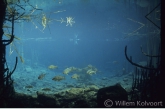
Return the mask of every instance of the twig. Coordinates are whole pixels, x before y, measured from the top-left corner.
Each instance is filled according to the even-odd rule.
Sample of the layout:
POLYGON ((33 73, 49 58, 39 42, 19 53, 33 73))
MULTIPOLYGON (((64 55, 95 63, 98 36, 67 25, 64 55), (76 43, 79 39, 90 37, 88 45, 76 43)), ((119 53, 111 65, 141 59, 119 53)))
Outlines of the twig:
POLYGON ((143 53, 142 44, 141 47, 140 46, 141 50, 141 51, 145 56, 152 57, 160 57, 160 55, 154 56, 155 55, 150 55, 144 52, 143 53))
POLYGON ((142 68, 152 70, 157 70, 159 68, 151 68, 142 66, 138 64, 132 62, 132 57, 129 59, 127 55, 127 46, 125 46, 125 54, 126 58, 132 65, 142 68))
POLYGON ((153 21, 148 18, 148 14, 149 15, 157 8, 159 8, 157 7, 161 5, 161 4, 160 2, 154 9, 145 16, 146 18, 147 19, 158 28, 161 29, 161 27, 160 27, 153 22, 153 21))

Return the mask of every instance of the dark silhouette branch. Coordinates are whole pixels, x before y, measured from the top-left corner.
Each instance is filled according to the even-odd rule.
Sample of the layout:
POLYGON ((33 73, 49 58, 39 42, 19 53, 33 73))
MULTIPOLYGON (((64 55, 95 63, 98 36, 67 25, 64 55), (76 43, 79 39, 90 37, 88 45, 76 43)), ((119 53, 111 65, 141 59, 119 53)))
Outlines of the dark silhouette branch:
POLYGON ((142 48, 142 44, 141 47, 140 46, 141 50, 141 51, 145 56, 152 57, 161 57, 159 55, 155 56, 154 55, 150 55, 144 52, 142 48))
POLYGON ((145 16, 146 19, 148 20, 154 25, 158 28, 161 29, 161 27, 160 27, 153 22, 153 21, 148 18, 149 15, 154 11, 155 11, 155 9, 159 7, 160 5, 161 7, 161 3, 159 3, 156 7, 145 16))
POLYGON ((151 68, 140 65, 136 63, 132 62, 132 57, 129 58, 131 59, 128 58, 127 53, 127 46, 125 46, 125 56, 128 61, 133 65, 144 69, 155 70, 157 70, 157 68, 151 68))
MULTIPOLYGON (((7 75, 5 78, 6 81, 9 79, 16 69, 18 61, 18 58, 16 56, 16 60, 15 65, 13 70, 8 74, 7 75)), ((7 69, 7 73, 9 71, 8 67, 7 69)))
POLYGON ((14 14, 12 17, 12 28, 11 37, 8 41, 8 43, 4 44, 5 46, 8 45, 13 41, 14 37, 14 14))

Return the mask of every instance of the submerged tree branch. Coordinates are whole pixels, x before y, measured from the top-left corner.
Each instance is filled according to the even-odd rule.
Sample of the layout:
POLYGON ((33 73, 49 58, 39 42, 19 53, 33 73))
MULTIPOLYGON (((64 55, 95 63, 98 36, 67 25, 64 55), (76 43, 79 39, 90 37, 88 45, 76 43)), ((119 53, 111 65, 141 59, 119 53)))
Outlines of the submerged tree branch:
POLYGON ((132 62, 132 57, 129 58, 131 59, 128 58, 127 53, 127 46, 125 46, 125 56, 128 61, 133 65, 144 69, 155 70, 157 70, 157 68, 151 68, 139 65, 139 64, 132 62))
POLYGON ((144 52, 142 48, 142 44, 141 47, 140 46, 141 50, 141 51, 145 56, 152 57, 161 57, 159 55, 155 56, 154 55, 150 55, 144 52))

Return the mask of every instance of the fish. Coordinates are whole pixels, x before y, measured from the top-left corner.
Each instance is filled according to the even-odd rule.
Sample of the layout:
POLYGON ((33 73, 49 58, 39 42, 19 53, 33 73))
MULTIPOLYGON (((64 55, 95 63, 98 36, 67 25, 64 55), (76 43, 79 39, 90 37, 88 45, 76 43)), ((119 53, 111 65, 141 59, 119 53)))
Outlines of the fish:
POLYGON ((51 89, 49 88, 42 88, 42 91, 51 91, 51 89))
POLYGON ((42 80, 45 76, 47 74, 43 74, 43 73, 39 75, 38 78, 40 80, 42 80))
POLYGON ((24 87, 26 88, 33 88, 33 86, 29 85, 27 86, 24 87))
POLYGON ((86 73, 90 75, 96 74, 96 71, 89 69, 86 73))
POLYGON ((51 65, 47 67, 50 69, 57 69, 58 67, 59 66, 51 65))
POLYGON ((51 79, 55 81, 60 81, 65 79, 65 77, 61 76, 56 76, 51 79))
POLYGON ((80 76, 77 74, 73 74, 71 78, 72 78, 77 80, 80 76))
POLYGON ((63 72, 63 74, 68 75, 68 73, 72 72, 72 69, 74 68, 70 67, 68 68, 66 68, 63 72))

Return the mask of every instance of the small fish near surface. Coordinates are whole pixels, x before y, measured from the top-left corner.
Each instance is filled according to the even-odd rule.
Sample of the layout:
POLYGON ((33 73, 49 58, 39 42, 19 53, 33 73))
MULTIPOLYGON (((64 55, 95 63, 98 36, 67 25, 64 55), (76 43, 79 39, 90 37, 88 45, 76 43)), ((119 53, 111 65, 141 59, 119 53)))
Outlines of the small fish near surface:
POLYGON ((42 80, 45 76, 46 74, 43 73, 39 75, 38 78, 40 80, 42 80))
POLYGON ((47 67, 50 69, 57 69, 58 67, 59 66, 51 65, 47 67))

